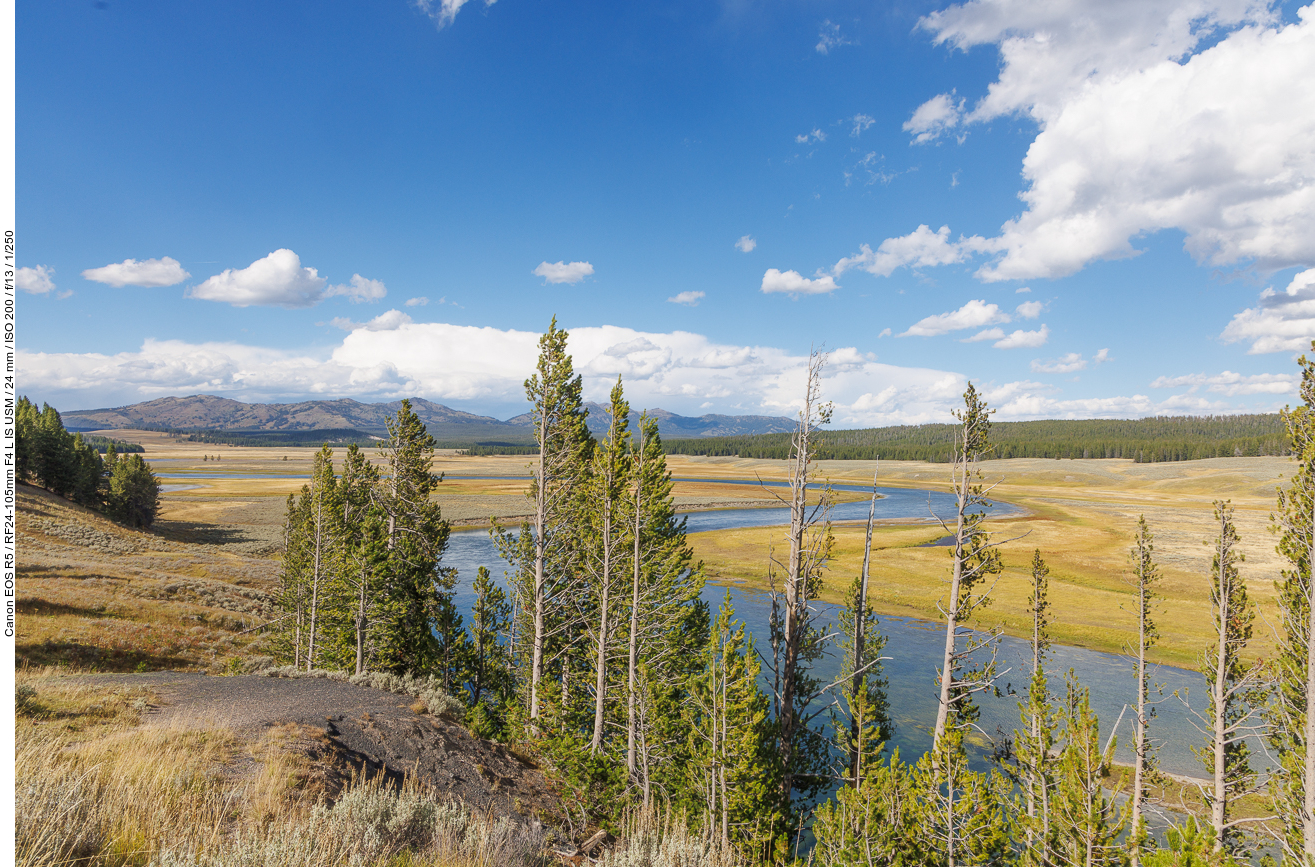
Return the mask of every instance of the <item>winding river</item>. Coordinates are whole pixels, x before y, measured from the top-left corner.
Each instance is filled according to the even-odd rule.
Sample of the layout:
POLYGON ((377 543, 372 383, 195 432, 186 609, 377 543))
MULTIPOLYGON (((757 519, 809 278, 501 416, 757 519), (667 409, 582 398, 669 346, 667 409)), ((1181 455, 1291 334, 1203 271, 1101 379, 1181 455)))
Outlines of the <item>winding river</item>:
MULTIPOLYGON (((934 622, 905 617, 881 617, 880 630, 887 638, 885 667, 890 703, 897 729, 893 744, 908 761, 929 749, 936 708, 936 674, 944 644, 944 627, 934 622)), ((1167 666, 1153 666, 1151 675, 1163 693, 1152 728, 1164 772, 1202 778, 1204 770, 1189 748, 1204 743, 1183 700, 1200 709, 1205 707, 1206 685, 1200 673, 1167 666)), ((1102 722, 1102 740, 1128 703, 1135 701, 1134 665, 1127 657, 1054 644, 1048 664, 1052 693, 1062 699, 1065 673, 1071 668, 1083 685, 1090 689, 1092 704, 1102 722)), ((453 531, 443 563, 458 568, 457 606, 468 613, 473 603, 472 582, 478 566, 488 566, 495 576, 503 575, 505 564, 497 555, 486 530, 453 531)), ((913 521, 952 517, 955 503, 949 493, 880 487, 876 518, 913 521)), ((729 592, 737 617, 744 621, 761 650, 766 646, 769 601, 764 594, 739 587, 709 584, 701 595, 715 613, 729 592)), ((788 508, 773 507, 695 512, 686 515, 689 533, 736 528, 783 525, 789 522, 788 508)), ((1011 732, 1018 724, 1018 696, 979 696, 980 726, 986 733, 1011 732)), ((1021 639, 1004 637, 998 656, 1002 688, 1009 684, 1020 694, 1026 691, 1028 643, 1021 639)), ((862 521, 868 517, 868 501, 834 505, 831 514, 832 521, 862 521)), ((1131 710, 1119 723, 1117 761, 1131 760, 1131 710)), ((839 671, 839 658, 832 656, 817 663, 816 675, 832 680, 839 671)), ((993 516, 1019 514, 1023 510, 1006 503, 995 503, 991 510, 993 516)), ((984 769, 986 758, 979 742, 973 761, 984 769)), ((836 606, 820 604, 822 617, 835 617, 836 606)), ((837 490, 871 491, 861 486, 832 485, 837 490)))

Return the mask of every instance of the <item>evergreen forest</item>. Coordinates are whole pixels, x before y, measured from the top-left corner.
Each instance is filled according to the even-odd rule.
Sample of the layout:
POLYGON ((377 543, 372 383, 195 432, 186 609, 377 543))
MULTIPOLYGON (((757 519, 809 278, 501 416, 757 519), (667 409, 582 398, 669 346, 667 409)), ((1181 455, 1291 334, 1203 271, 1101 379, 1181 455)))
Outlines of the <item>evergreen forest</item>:
MULTIPOLYGON (((1294 454, 1283 419, 1277 414, 1158 417, 1133 420, 1052 420, 994 423, 986 458, 1129 459, 1138 462, 1184 461, 1211 458, 1294 454)), ((821 432, 814 457, 820 460, 916 460, 945 463, 955 460, 957 426, 949 424, 925 424, 821 432)), ((667 440, 664 446, 668 454, 726 456, 785 460, 791 452, 791 434, 763 434, 749 436, 667 440)))
POLYGON ((140 445, 128 444, 102 437, 87 437, 67 431, 57 410, 45 403, 40 410, 25 397, 20 397, 15 408, 15 468, 18 481, 39 486, 81 505, 101 511, 110 517, 134 527, 150 528, 159 509, 159 485, 149 465, 140 455, 145 451, 140 445))

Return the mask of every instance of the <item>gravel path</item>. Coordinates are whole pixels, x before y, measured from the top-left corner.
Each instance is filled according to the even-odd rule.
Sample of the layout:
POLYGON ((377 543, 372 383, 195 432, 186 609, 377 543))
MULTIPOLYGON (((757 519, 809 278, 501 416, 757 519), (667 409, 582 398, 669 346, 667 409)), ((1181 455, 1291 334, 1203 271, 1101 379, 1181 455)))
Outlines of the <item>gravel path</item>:
POLYGON ((308 678, 289 679, 260 676, 221 677, 190 673, 158 672, 146 674, 95 675, 94 680, 146 687, 158 696, 158 703, 144 716, 144 725, 221 726, 253 739, 270 726, 295 723, 318 729, 334 744, 343 762, 371 776, 381 774, 397 782, 408 774, 446 799, 459 802, 483 816, 516 818, 535 825, 558 816, 561 808, 541 772, 503 746, 476 738, 461 726, 444 719, 411 710, 412 698, 345 682, 308 678))

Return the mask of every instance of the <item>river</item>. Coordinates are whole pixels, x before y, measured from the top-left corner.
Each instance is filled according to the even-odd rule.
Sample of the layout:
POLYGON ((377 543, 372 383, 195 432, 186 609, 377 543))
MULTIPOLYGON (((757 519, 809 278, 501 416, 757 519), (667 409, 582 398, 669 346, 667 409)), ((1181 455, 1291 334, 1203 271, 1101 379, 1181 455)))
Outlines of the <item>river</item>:
MULTIPOLYGON (((893 743, 910 762, 930 747, 937 700, 936 675, 945 641, 942 624, 908 617, 881 617, 879 630, 887 637, 884 665, 896 734, 893 743)), ((1205 744, 1177 693, 1199 710, 1205 707, 1206 685, 1200 673, 1169 666, 1151 666, 1151 676, 1163 692, 1151 730, 1164 772, 1195 777, 1204 777, 1203 765, 1191 754, 1191 746, 1205 744)), ((1102 722, 1103 740, 1127 703, 1135 702, 1134 663, 1126 657, 1069 646, 1053 645, 1047 665, 1052 691, 1060 701, 1064 693, 1064 674, 1071 668, 1091 694, 1091 701, 1102 722)), ((443 564, 458 568, 457 605, 467 619, 473 602, 472 583, 478 566, 488 566, 495 576, 503 576, 505 564, 497 555, 487 530, 453 531, 443 564)), ((954 501, 949 493, 880 487, 876 513, 878 519, 934 520, 933 513, 947 519, 953 515, 954 501)), ((701 595, 715 613, 729 591, 737 618, 744 621, 761 650, 766 648, 769 602, 765 594, 741 587, 709 584, 701 595)), ((783 525, 789 522, 788 508, 709 510, 686 515, 689 533, 735 528, 783 525)), ((1018 727, 1018 696, 979 694, 980 726, 989 736, 1018 727)), ((1005 636, 998 656, 1002 689, 1012 686, 1020 695, 1026 692, 1028 642, 1005 636)), ((862 501, 835 505, 830 515, 833 521, 866 520, 870 503, 862 501)), ((1119 725, 1116 760, 1131 761, 1131 710, 1119 725)), ((839 672, 839 659, 832 655, 817 664, 816 675, 831 681, 839 672)), ((994 503, 992 516, 1019 514, 1023 510, 1006 503, 994 503)), ((987 766, 980 740, 972 758, 979 769, 987 766)), ((818 604, 823 618, 834 617, 836 606, 818 604)), ((835 575, 830 578, 848 585, 854 575, 835 575)), ((838 490, 871 491, 864 487, 833 485, 838 490)))

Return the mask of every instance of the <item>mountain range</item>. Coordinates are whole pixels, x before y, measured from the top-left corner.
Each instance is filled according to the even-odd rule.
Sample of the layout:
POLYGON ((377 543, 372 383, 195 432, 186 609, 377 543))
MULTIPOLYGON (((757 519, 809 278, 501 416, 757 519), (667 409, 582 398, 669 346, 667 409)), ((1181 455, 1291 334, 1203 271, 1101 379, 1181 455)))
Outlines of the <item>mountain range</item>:
MULTIPOLYGON (((385 431, 385 419, 397 412, 402 402, 364 403, 349 398, 281 404, 248 403, 211 395, 195 395, 186 397, 168 397, 122 407, 67 412, 61 417, 70 430, 161 428, 192 431, 306 431, 326 429, 352 429, 377 435, 385 431)), ((412 409, 438 441, 448 441, 527 443, 534 439, 530 412, 505 420, 472 414, 419 398, 411 398, 412 409)), ((663 438, 729 436, 793 431, 794 421, 784 417, 709 415, 689 417, 654 408, 647 413, 657 419, 663 438)), ((607 431, 611 418, 605 406, 588 402, 588 427, 597 434, 607 431)), ((632 429, 638 422, 639 412, 630 413, 632 429)))

